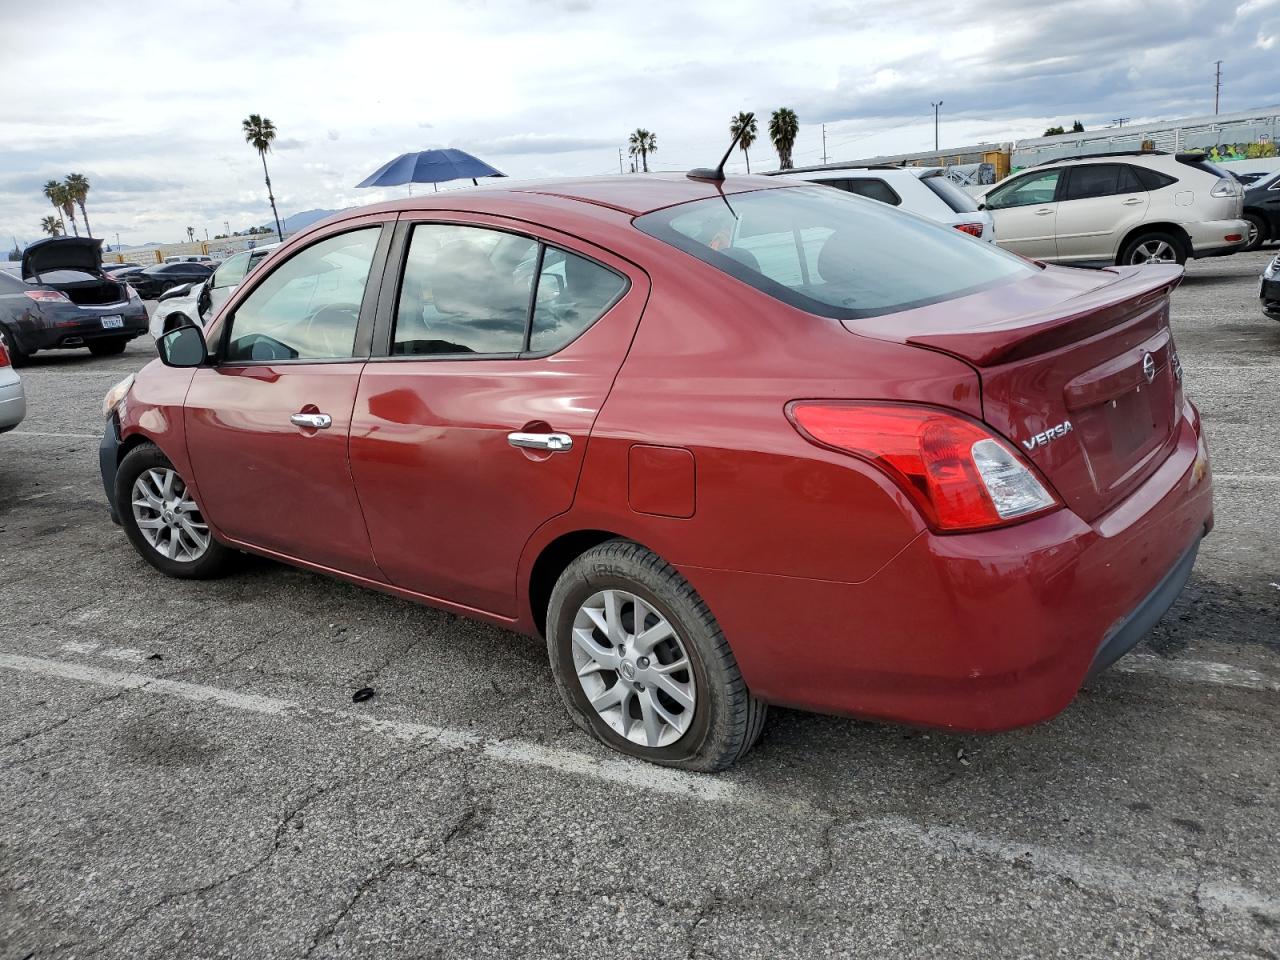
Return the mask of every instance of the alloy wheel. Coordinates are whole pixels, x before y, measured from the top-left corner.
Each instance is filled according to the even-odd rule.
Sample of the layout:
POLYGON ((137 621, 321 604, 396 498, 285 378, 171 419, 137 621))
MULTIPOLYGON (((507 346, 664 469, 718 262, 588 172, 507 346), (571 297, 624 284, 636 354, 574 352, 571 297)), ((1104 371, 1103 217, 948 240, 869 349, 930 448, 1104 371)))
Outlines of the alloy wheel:
POLYGON ((1169 242, 1159 239, 1153 239, 1142 242, 1135 250, 1131 258, 1131 264, 1154 263, 1177 263, 1177 252, 1169 242))
POLYGON ((200 559, 209 549, 210 535, 198 506, 190 496, 185 484, 176 471, 168 468, 151 468, 143 471, 135 481, 132 490, 132 511, 134 520, 145 541, 162 556, 180 562, 193 562, 200 559))
POLYGON ((572 632, 572 657, 578 680, 592 708, 617 734, 638 745, 653 748, 671 746, 687 732, 694 716, 697 697, 695 677, 688 654, 673 626, 655 607, 632 593, 608 588, 589 597, 576 612, 572 632))
POLYGON ((1246 245, 1250 249, 1255 249, 1259 244, 1259 239, 1260 231, 1257 223, 1252 220, 1247 220, 1248 229, 1246 245))

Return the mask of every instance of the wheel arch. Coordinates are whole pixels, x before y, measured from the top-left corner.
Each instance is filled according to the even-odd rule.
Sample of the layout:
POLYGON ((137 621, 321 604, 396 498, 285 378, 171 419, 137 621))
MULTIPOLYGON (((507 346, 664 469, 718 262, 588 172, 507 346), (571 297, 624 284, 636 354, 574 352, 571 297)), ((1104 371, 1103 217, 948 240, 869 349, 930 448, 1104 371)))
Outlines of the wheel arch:
POLYGON ((539 635, 545 636, 547 612, 552 592, 559 577, 573 560, 593 547, 614 539, 635 540, 623 534, 602 529, 578 529, 560 534, 542 547, 531 567, 527 585, 528 610, 533 624, 539 635))
POLYGON ((1139 224, 1126 233, 1122 238, 1115 252, 1115 262, 1121 265, 1124 252, 1131 243, 1143 234, 1164 232, 1174 237, 1182 246, 1183 252, 1188 259, 1192 257, 1193 250, 1188 233, 1181 225, 1172 222, 1160 221, 1153 221, 1139 224))

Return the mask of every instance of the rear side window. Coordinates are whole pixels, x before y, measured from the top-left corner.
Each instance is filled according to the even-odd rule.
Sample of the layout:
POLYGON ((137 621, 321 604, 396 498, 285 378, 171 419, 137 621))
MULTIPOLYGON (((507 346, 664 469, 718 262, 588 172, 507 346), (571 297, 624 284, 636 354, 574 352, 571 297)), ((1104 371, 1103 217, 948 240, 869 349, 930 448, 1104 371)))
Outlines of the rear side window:
POLYGON ((870 317, 944 301, 1034 274, 1036 267, 990 244, 973 240, 948 227, 901 215, 878 204, 865 204, 838 191, 813 186, 764 190, 695 201, 647 214, 634 221, 639 229, 796 308, 838 319, 870 317))
POLYGON ((921 178, 922 182, 950 208, 954 213, 971 213, 979 211, 977 201, 949 179, 941 175, 935 175, 921 178))
POLYGON ((1097 198, 1141 191, 1143 187, 1133 174, 1131 166, 1116 164, 1092 164, 1070 168, 1064 200, 1073 200, 1097 198))
POLYGON ((1154 191, 1178 182, 1176 178, 1145 167, 1133 166, 1128 168, 1147 191, 1154 191))
POLYGON ((595 262, 528 237, 487 228, 440 224, 421 224, 413 229, 398 302, 392 354, 402 356, 513 356, 557 351, 575 339, 619 300, 628 287, 627 279, 595 262))
POLYGON ((816 181, 824 185, 869 198, 884 203, 895 206, 901 205, 901 198, 883 178, 840 178, 835 179, 816 181))

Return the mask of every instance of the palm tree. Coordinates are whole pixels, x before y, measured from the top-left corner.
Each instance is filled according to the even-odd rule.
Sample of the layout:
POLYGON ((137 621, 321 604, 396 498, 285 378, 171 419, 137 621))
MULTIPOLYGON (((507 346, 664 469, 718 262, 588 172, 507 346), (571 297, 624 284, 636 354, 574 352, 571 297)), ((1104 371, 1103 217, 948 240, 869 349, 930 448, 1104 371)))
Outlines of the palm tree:
POLYGON ((194 242, 195 228, 191 226, 187 226, 186 230, 188 237, 188 243, 194 242))
POLYGON ((278 238, 282 241, 283 236, 273 194, 265 157, 270 150, 270 145, 276 136, 276 128, 271 120, 252 113, 242 124, 245 141, 259 153, 264 167, 264 176, 275 221, 278 238))
POLYGON ((798 118, 793 110, 784 107, 776 110, 772 113, 769 128, 769 135, 778 153, 781 171, 793 168, 792 157, 792 151, 798 131, 798 118))
POLYGON ((80 209, 81 216, 86 225, 86 234, 91 237, 91 231, 85 208, 85 203, 91 184, 84 175, 77 173, 72 173, 67 176, 64 185, 73 200, 80 209))
POLYGON ((79 236, 75 213, 75 203, 68 188, 65 183, 58 184, 58 189, 56 192, 56 201, 62 212, 72 223, 75 236, 79 236))
POLYGON ((62 223, 57 217, 50 215, 46 215, 41 222, 41 228, 43 232, 52 237, 58 236, 62 231, 62 223))
POLYGON ((750 174, 750 170, 748 150, 756 141, 758 130, 758 125, 753 113, 741 112, 731 119, 730 130, 731 137, 739 137, 738 144, 744 155, 747 167, 747 173, 750 174))
POLYGON ((651 152, 656 152, 657 146, 656 135, 642 128, 637 128, 629 137, 629 154, 640 158, 644 172, 649 172, 647 157, 651 152))
POLYGON ((62 215, 62 209, 58 197, 64 185, 59 181, 51 179, 47 181, 42 190, 43 194, 53 206, 55 210, 55 219, 60 219, 62 215))

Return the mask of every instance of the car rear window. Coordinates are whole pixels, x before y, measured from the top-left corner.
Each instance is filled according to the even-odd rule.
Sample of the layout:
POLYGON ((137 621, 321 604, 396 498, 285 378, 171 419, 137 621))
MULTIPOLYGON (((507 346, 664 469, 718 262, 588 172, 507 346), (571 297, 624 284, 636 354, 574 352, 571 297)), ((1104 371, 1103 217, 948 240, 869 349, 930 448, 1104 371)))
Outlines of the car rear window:
POLYGON ((953 299, 1033 274, 1036 268, 1021 259, 952 229, 843 192, 814 186, 766 190, 695 201, 643 215, 634 222, 638 228, 794 308, 837 319, 872 317, 953 299))
POLYGON ((923 183, 949 207, 954 213, 973 213, 979 210, 977 201, 945 176, 939 174, 921 178, 923 183))
POLYGON ((1178 162, 1219 178, 1230 178, 1224 170, 1208 160, 1204 154, 1192 153, 1179 153, 1174 157, 1178 162))

